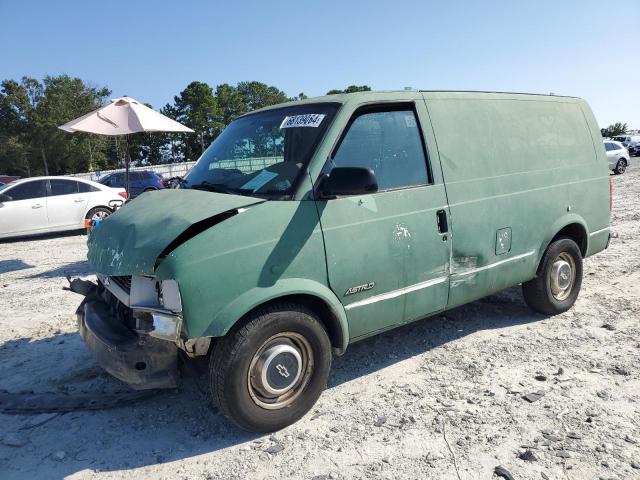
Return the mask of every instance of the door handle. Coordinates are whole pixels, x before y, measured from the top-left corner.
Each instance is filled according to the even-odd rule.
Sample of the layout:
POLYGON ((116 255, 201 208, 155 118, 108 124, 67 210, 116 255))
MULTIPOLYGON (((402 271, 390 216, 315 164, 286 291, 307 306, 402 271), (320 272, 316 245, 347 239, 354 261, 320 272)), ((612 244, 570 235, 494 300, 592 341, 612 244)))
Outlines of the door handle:
POLYGON ((41 204, 35 204, 30 207, 33 209, 38 209, 43 207, 43 205, 41 204))
POLYGON ((445 210, 439 210, 436 212, 436 216, 438 231, 440 234, 444 234, 448 232, 448 228, 447 215, 445 210))
POLYGON ((75 203, 79 203, 84 201, 84 199, 80 198, 74 200, 75 203))

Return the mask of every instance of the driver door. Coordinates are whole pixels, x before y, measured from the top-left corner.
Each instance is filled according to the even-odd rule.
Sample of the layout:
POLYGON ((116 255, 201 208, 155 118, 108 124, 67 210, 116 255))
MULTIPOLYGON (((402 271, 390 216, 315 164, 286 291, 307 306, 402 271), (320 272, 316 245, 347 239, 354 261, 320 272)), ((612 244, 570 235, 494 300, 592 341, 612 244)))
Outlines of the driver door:
POLYGON ((12 197, 12 201, 7 201, 0 203, 0 237, 14 236, 45 232, 48 230, 46 184, 46 180, 34 180, 20 183, 8 189, 3 190, 2 193, 12 197))
POLYGON ((447 233, 438 231, 438 216, 447 211, 445 191, 441 181, 435 184, 427 162, 426 150, 417 113, 423 106, 408 102, 399 104, 368 105, 355 112, 324 170, 339 167, 364 167, 374 171, 379 190, 375 193, 317 201, 325 243, 329 281, 331 288, 344 305, 347 314, 351 339, 357 339, 404 322, 418 319, 445 307, 448 295, 448 279, 449 241, 447 233))

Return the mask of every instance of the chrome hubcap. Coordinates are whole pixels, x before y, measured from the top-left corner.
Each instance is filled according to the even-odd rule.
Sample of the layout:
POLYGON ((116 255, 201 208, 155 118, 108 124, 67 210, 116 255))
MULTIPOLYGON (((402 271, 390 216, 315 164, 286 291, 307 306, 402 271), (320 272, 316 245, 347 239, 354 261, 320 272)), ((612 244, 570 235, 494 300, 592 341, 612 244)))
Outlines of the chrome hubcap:
POLYGON ((288 405, 295 400, 306 386, 313 370, 313 356, 311 348, 308 342, 302 335, 291 332, 286 332, 274 336, 267 340, 256 352, 251 362, 248 373, 248 386, 251 397, 257 405, 269 409, 277 409, 288 405))
POLYGON ((101 221, 105 219, 105 218, 110 214, 105 211, 99 211, 95 213, 91 218, 92 221, 100 220, 101 221))
POLYGON ((567 253, 563 252, 557 257, 552 265, 550 272, 550 283, 552 295, 558 300, 562 301, 568 297, 572 289, 575 282, 575 264, 573 258, 567 253))

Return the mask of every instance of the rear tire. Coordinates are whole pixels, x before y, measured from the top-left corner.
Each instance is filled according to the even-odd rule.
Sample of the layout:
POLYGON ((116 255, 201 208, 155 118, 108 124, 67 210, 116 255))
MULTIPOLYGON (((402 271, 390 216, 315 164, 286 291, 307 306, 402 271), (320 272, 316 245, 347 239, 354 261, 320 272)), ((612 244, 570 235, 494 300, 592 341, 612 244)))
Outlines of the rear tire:
POLYGON ((111 214, 113 213, 112 210, 107 207, 98 206, 100 207, 95 207, 90 210, 85 217, 86 219, 90 219, 94 220, 98 219, 103 220, 111 214))
POLYGON ((615 173, 618 175, 622 174, 626 171, 627 165, 627 161, 624 159, 619 159, 619 160, 616 165, 615 173))
POLYGON ((580 291, 583 271, 582 260, 582 255, 578 246, 572 239, 564 237, 553 241, 546 250, 539 265, 536 277, 522 285, 524 299, 531 309, 537 312, 548 315, 555 315, 569 310, 575 302, 580 291))
POLYGON ((315 314, 300 304, 280 303, 256 311, 248 316, 242 327, 232 331, 216 343, 210 359, 209 376, 212 400, 226 417, 241 428, 252 432, 270 432, 281 429, 297 421, 309 411, 318 399, 327 382, 331 363, 331 346, 327 333, 315 314))

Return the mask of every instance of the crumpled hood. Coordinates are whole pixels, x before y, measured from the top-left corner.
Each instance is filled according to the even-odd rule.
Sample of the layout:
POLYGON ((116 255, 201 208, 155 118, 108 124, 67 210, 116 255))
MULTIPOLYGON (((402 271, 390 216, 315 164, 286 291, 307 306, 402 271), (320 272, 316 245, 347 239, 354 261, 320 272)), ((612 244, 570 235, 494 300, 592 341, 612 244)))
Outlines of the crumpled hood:
POLYGON ((97 272, 107 275, 126 275, 153 274, 156 260, 169 244, 192 225, 225 212, 262 202, 262 200, 250 197, 224 194, 188 189, 168 189, 144 193, 108 217, 90 233, 88 241, 88 260, 97 272))

